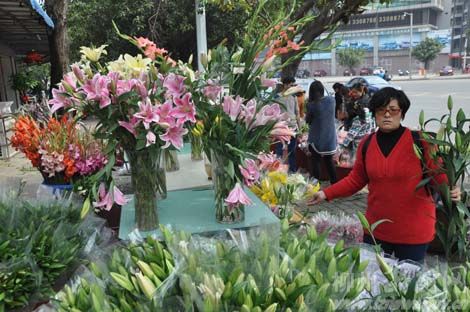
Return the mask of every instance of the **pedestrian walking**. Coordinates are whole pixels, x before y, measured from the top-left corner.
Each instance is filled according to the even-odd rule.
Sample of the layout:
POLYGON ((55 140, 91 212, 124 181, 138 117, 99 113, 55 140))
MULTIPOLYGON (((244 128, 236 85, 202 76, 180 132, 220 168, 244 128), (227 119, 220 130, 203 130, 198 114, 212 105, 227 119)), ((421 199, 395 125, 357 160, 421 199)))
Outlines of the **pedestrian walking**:
POLYGON ((336 169, 332 156, 336 153, 337 139, 335 121, 335 101, 333 97, 324 95, 324 85, 319 81, 315 81, 310 84, 309 91, 309 98, 307 107, 306 122, 309 126, 309 131, 308 140, 314 177, 320 179, 320 172, 321 160, 324 160, 331 184, 337 182, 336 169))
MULTIPOLYGON (((337 183, 315 194, 309 204, 316 204, 324 200, 330 201, 334 199, 353 195, 367 185, 369 190, 366 217, 370 225, 381 220, 388 220, 378 225, 372 233, 386 254, 393 255, 400 260, 411 260, 423 262, 429 243, 434 239, 435 233, 436 208, 431 194, 425 187, 416 189, 424 174, 423 168, 437 169, 438 164, 433 163, 430 157, 425 157, 425 167, 414 151, 414 138, 418 136, 418 144, 422 144, 423 155, 427 155, 430 151, 430 146, 420 139, 418 132, 413 132, 401 124, 410 106, 410 101, 404 92, 390 87, 386 87, 376 92, 370 101, 369 106, 379 128, 377 132, 369 135, 362 140, 357 151, 356 161, 349 175, 337 183)), ((454 187, 451 192, 451 199, 456 202, 460 200, 461 194, 460 188, 454 187)), ((447 182, 445 174, 440 174, 432 176, 432 181, 439 184, 447 182)), ((364 233, 364 243, 373 244, 371 233, 364 233)))

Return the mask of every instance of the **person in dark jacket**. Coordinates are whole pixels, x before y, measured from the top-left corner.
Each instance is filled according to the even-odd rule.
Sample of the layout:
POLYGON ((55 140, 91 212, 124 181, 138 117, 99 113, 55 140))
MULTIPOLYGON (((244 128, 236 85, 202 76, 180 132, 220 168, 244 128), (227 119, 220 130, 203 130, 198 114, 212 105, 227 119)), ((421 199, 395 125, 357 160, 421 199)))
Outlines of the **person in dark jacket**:
POLYGON ((320 175, 320 169, 321 159, 324 159, 330 180, 331 184, 337 181, 335 165, 333 159, 337 146, 337 138, 335 124, 335 99, 331 96, 324 96, 324 87, 320 81, 313 81, 309 88, 309 99, 307 107, 306 122, 309 126, 309 133, 308 137, 309 149, 312 155, 311 158, 313 170, 313 174, 315 178, 319 179, 320 175))

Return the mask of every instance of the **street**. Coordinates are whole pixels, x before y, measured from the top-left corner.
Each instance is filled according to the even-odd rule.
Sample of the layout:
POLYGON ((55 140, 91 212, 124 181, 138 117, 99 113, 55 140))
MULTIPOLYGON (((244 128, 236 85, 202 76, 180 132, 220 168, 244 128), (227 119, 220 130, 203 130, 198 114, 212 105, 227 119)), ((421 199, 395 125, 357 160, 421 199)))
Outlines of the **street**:
MULTIPOLYGON (((398 81, 394 83, 400 86, 410 99, 411 105, 403 124, 411 128, 418 127, 418 120, 420 111, 424 109, 425 115, 425 120, 432 118, 437 118, 448 112, 447 107, 447 100, 449 95, 451 95, 454 103, 454 114, 461 107, 469 118, 470 116, 470 79, 447 79, 445 80, 429 80, 407 81, 398 81)), ((437 126, 433 125, 429 130, 436 130, 437 126)))
MULTIPOLYGON (((425 115, 425 120, 432 118, 438 118, 447 112, 447 98, 451 94, 454 104, 454 114, 461 107, 470 119, 470 79, 452 79, 450 76, 449 79, 411 80, 391 81, 392 84, 400 86, 409 98, 411 102, 411 106, 405 117, 403 124, 411 128, 417 128, 419 124, 418 120, 420 111, 424 109, 425 115)), ((324 83, 328 90, 332 90, 332 85, 335 81, 333 77, 320 78, 324 83)), ((338 82, 345 83, 348 79, 344 77, 338 77, 338 82)), ((434 131, 438 129, 438 125, 434 124, 427 129, 434 131)))

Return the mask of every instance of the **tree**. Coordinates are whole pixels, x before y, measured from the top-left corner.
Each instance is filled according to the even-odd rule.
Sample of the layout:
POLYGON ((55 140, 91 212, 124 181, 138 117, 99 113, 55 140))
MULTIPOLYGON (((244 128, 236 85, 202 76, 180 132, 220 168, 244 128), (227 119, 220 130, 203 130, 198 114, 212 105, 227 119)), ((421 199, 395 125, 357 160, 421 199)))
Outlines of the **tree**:
POLYGON ((429 68, 429 63, 436 58, 444 46, 436 39, 427 38, 420 42, 412 51, 412 56, 421 62, 423 62, 426 70, 429 68))
POLYGON ((362 61, 364 57, 364 50, 351 48, 346 48, 344 49, 338 50, 337 55, 338 53, 338 61, 341 66, 348 67, 352 73, 354 67, 358 66, 362 61))
MULTIPOLYGON (((156 42, 158 46, 168 50, 172 58, 177 59, 187 60, 191 54, 196 55, 195 0, 156 1, 152 0, 75 0, 71 2, 69 22, 69 34, 71 38, 71 60, 78 60, 80 46, 99 46, 105 43, 113 48, 107 50, 109 60, 116 59, 120 54, 127 53, 133 54, 137 53, 136 48, 118 37, 112 26, 112 20, 116 23, 121 32, 134 36, 142 36, 147 37, 156 42)), ((243 8, 237 7, 229 11, 221 11, 217 5, 207 4, 206 11, 208 46, 214 46, 225 38, 230 46, 242 34, 245 22, 249 15, 243 8)))
POLYGON ((68 10, 68 0, 45 0, 45 6, 46 10, 54 23, 54 29, 48 33, 49 48, 50 52, 51 74, 50 80, 51 84, 51 88, 55 87, 57 83, 59 83, 67 69, 69 61, 69 54, 68 56, 69 49, 67 35, 66 18, 68 10))
MULTIPOLYGON (((265 10, 262 13, 264 20, 268 22, 283 9, 291 10, 290 20, 294 21, 308 15, 312 15, 316 17, 301 29, 298 29, 298 38, 297 43, 302 42, 304 46, 308 46, 320 37, 320 35, 326 32, 333 33, 341 23, 347 24, 352 15, 363 13, 365 6, 372 2, 388 3, 392 0, 380 0, 376 1, 370 0, 348 0, 328 1, 324 0, 320 1, 309 0, 293 1, 280 1, 269 1, 271 9, 265 10)), ((230 7, 236 6, 236 2, 245 9, 251 8, 252 10, 258 6, 260 2, 266 2, 266 0, 242 0, 238 1, 226 0, 210 0, 211 2, 230 7)), ((302 58, 296 58, 298 59, 282 69, 282 77, 290 76, 294 77, 302 58)), ((283 62, 302 51, 293 51, 283 56, 283 62)))

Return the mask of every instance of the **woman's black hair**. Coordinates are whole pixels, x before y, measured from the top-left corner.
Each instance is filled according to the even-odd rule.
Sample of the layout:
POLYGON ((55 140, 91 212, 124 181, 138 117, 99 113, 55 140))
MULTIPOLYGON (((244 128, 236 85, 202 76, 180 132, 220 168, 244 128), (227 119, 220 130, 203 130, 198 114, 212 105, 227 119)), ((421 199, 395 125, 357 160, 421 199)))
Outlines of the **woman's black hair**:
POLYGON ((323 97, 324 95, 324 87, 322 83, 320 81, 316 80, 310 84, 309 91, 309 101, 313 101, 313 102, 317 101, 323 97))
POLYGON ((339 91, 343 86, 344 85, 338 82, 337 82, 335 83, 334 83, 332 87, 334 91, 335 90, 336 92, 337 88, 339 91))
POLYGON ((382 107, 386 107, 393 99, 397 100, 399 106, 401 110, 402 115, 402 119, 404 119, 405 115, 408 110, 410 106, 410 101, 404 92, 391 87, 386 87, 381 89, 374 94, 370 100, 369 104, 369 108, 374 117, 377 109, 382 107))

